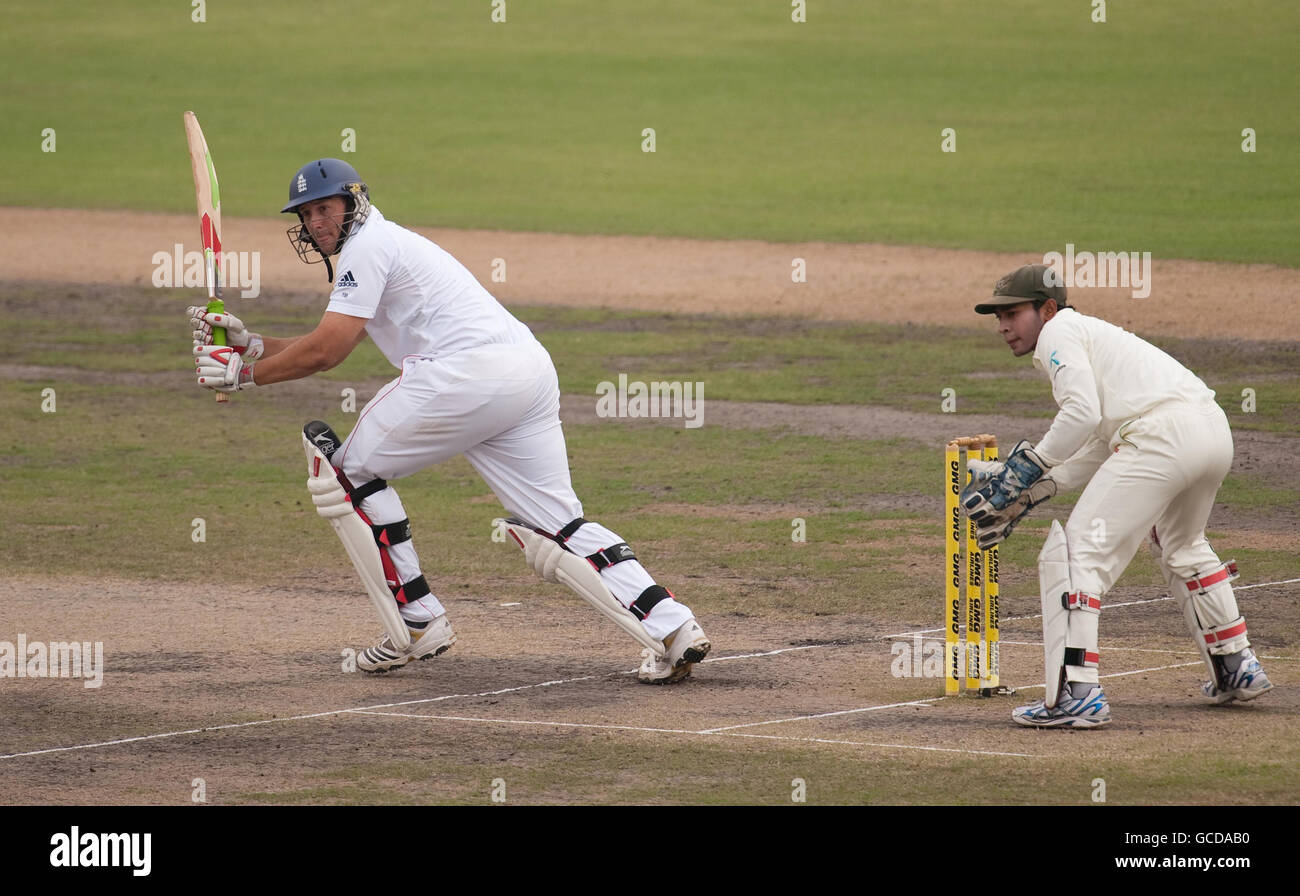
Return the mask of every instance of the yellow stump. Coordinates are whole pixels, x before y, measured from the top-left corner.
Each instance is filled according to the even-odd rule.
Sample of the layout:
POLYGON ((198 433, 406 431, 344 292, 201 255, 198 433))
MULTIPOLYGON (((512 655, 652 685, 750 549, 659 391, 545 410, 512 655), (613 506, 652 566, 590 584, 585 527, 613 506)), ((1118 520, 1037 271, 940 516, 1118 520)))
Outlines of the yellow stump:
POLYGON ((961 649, 959 640, 962 538, 961 533, 961 513, 958 501, 961 488, 960 458, 961 448, 957 442, 951 442, 946 446, 945 459, 946 482, 945 489, 945 517, 947 550, 945 579, 946 583, 943 616, 946 620, 945 641, 945 694, 954 695, 960 693, 961 659, 961 649))
MULTIPOLYGON (((978 548, 976 524, 968 518, 966 528, 967 577, 966 582, 966 689, 978 690, 982 679, 983 625, 984 610, 983 589, 983 554, 978 548)), ((982 456, 982 436, 969 441, 966 452, 968 461, 973 457, 982 456)), ((970 481, 969 464, 966 479, 970 481)))
POLYGON ((964 512, 960 505, 960 495, 963 485, 970 481, 969 460, 995 461, 999 459, 997 439, 991 433, 954 439, 947 443, 945 451, 945 516, 946 536, 944 617, 945 621, 945 695, 959 694, 963 686, 970 691, 986 695, 1005 692, 1000 686, 1000 659, 999 558, 997 546, 981 552, 978 545, 978 526, 967 518, 963 526, 964 512), (967 602, 965 618, 966 631, 964 643, 960 633, 962 618, 960 605, 963 591, 967 602), (967 462, 963 471, 963 454, 967 462))
MULTIPOLYGON (((998 547, 994 546, 984 552, 986 621, 984 629, 987 645, 987 654, 985 659, 983 689, 992 690, 999 687, 999 629, 1000 625, 999 610, 999 564, 998 547)), ((990 437, 986 440, 982 458, 989 461, 997 461, 999 457, 998 445, 995 437, 990 437)))

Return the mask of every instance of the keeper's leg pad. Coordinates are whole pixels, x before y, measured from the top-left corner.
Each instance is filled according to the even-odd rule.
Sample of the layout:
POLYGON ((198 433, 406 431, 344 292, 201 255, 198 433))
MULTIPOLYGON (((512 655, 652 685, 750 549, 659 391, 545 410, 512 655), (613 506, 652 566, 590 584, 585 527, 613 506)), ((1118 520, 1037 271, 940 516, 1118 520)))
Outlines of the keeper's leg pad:
POLYGON ((1213 657, 1236 653, 1249 647, 1246 622, 1240 613, 1230 581, 1238 576, 1235 562, 1229 562, 1207 575, 1184 580, 1179 577, 1172 577, 1172 590, 1183 614, 1185 621, 1210 672, 1210 680, 1219 686, 1224 673, 1213 657))
POLYGON ((650 636, 640 621, 614 597, 603 582, 594 562, 571 552, 553 537, 542 532, 526 522, 512 517, 504 520, 507 531, 524 552, 526 561, 544 581, 562 584, 576 593, 644 646, 661 656, 667 652, 662 642, 650 636))
POLYGON ((1067 545, 1063 528, 1054 519, 1039 557, 1040 596, 1043 615, 1045 680, 1045 706, 1050 709, 1057 705, 1066 681, 1097 682, 1100 597, 1077 592, 1072 586, 1067 545))
POLYGON ((1230 584, 1238 575, 1237 563, 1230 561, 1204 575, 1179 575, 1167 561, 1157 530, 1153 526, 1149 538, 1151 552, 1162 570, 1171 594, 1182 614, 1186 625, 1210 674, 1210 681, 1217 687, 1222 684, 1222 671, 1212 656, 1231 654, 1249 647, 1244 619, 1241 615, 1230 584))
POLYGON ((375 534, 368 522, 362 519, 326 455, 319 446, 331 436, 336 447, 339 443, 328 427, 315 420, 304 430, 303 443, 309 476, 307 486, 318 513, 329 521, 352 561, 394 647, 404 651, 410 648, 410 632, 401 616, 397 603, 388 585, 375 534))

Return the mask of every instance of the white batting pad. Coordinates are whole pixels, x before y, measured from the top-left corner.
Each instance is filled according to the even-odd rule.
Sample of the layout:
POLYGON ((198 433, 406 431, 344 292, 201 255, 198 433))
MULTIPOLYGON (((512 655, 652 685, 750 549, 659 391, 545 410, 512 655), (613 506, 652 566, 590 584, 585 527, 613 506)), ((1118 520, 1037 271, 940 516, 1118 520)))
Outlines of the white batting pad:
POLYGON ((560 544, 534 531, 530 528, 507 520, 506 528, 524 552, 526 561, 543 580, 564 585, 576 593, 644 646, 661 656, 666 652, 663 643, 649 635, 640 621, 614 597, 601 580, 599 572, 584 558, 565 550, 560 544))
POLYGON ((358 572, 365 589, 380 617, 386 633, 396 649, 407 650, 410 646, 410 632, 402 618, 396 601, 387 583, 373 531, 356 512, 328 459, 303 435, 309 476, 307 485, 318 513, 329 521, 358 572))

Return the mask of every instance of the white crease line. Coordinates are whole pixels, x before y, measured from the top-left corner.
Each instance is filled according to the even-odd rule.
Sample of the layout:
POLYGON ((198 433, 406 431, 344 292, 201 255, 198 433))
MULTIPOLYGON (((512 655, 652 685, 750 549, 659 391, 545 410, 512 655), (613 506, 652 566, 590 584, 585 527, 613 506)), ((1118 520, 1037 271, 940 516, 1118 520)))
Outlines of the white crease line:
MULTIPOLYGON (((1131 675, 1164 670, 1204 665, 1202 661, 1198 661, 1164 666, 1113 673, 1098 676, 1103 679, 1119 677, 1123 677, 1131 675)), ((1038 688, 1046 688, 1044 683, 1027 685, 1015 687, 1016 691, 1026 690, 1038 688)))
POLYGON ((1293 578, 1276 582, 1261 583, 1249 585, 1237 586, 1233 586, 1234 591, 1246 590, 1274 585, 1290 584, 1300 582, 1300 578, 1293 578))
MULTIPOLYGON (((701 661, 700 665, 739 659, 768 657, 788 652, 817 649, 835 645, 820 644, 781 648, 763 652, 715 657, 709 657, 701 661)), ((610 674, 631 675, 639 673, 639 668, 610 674)), ((572 679, 576 681, 581 679, 572 679)))
MULTIPOLYGON (((1110 610, 1125 607, 1149 604, 1172 600, 1170 596, 1111 604, 1104 604, 1103 609, 1110 610)), ((895 639, 946 631, 945 627, 938 627, 880 636, 881 639, 895 639)), ((1010 622, 1041 619, 1043 614, 1036 614, 1024 616, 1006 617, 1001 619, 999 623, 1004 624, 1010 622)), ((961 626, 961 630, 965 631, 965 626, 961 626)))
MULTIPOLYGON (((1114 645, 1107 645, 1104 649, 1106 653, 1119 651, 1130 652, 1149 652, 1185 656, 1197 656, 1196 652, 1190 649, 1180 650, 1134 647, 1114 645)), ((1003 645, 1038 647, 1044 647, 1043 642, 1027 641, 1014 641, 1004 640, 999 642, 1003 645)))
MULTIPOLYGON (((1190 649, 1176 650, 1113 645, 1109 645, 1104 648, 1104 652, 1149 652, 1176 655, 1193 656, 1198 655, 1190 649)), ((1299 657, 1276 655, 1255 654, 1260 659, 1287 661, 1296 661, 1299 657)), ((1004 640, 999 642, 1003 645, 1043 647, 1043 642, 1009 641, 1004 640)))
POLYGON ((940 697, 919 700, 872 706, 779 719, 721 727, 703 730, 698 733, 707 734, 719 733, 737 729, 839 716, 907 706, 924 706, 944 698, 940 697))
MULTIPOLYGON (((1105 604, 1103 609, 1114 609, 1125 607, 1149 604, 1172 600, 1171 596, 1160 597, 1119 603, 1105 604)), ((1248 590, 1257 588, 1296 583, 1300 582, 1300 578, 1293 578, 1277 581, 1238 586, 1233 586, 1234 591, 1248 590)), ((883 639, 892 639, 909 637, 919 634, 927 634, 935 632, 944 632, 946 628, 940 627, 879 636, 883 639)), ((1030 616, 1008 617, 1000 621, 1006 622, 1041 619, 1041 613, 1030 616)))
POLYGON ((335 714, 343 711, 331 711, 283 718, 258 720, 249 722, 218 725, 202 728, 160 733, 93 743, 43 749, 11 754, 0 755, 0 760, 54 753, 89 749, 112 746, 150 740, 163 739, 181 736, 281 722, 310 719, 335 714))
POLYGON ((781 741, 844 745, 893 749, 1029 758, 1044 758, 1034 754, 935 747, 930 746, 850 741, 838 739, 733 733, 726 729, 709 729, 698 731, 619 725, 602 725, 570 722, 483 718, 397 713, 382 713, 357 710, 351 713, 356 714, 388 716, 414 719, 528 726, 543 726, 615 730, 702 736, 754 738, 781 741))
MULTIPOLYGON (((1108 645, 1103 649, 1107 652, 1147 652, 1186 656, 1196 656, 1195 652, 1189 649, 1177 650, 1114 645, 1108 645)), ((998 642, 1003 646, 1015 646, 1044 647, 1043 642, 1027 641, 1002 640, 998 642)), ((1292 656, 1264 654, 1256 654, 1257 658, 1263 660, 1294 661, 1300 660, 1300 657, 1292 656)), ((943 643, 944 639, 938 638, 922 639, 934 643, 943 643)), ((964 639, 960 643, 965 644, 964 639)))
POLYGON ((764 652, 718 657, 703 659, 702 664, 718 662, 739 659, 771 656, 783 653, 803 650, 818 649, 835 645, 819 644, 782 648, 764 652))
POLYGON ((384 716, 428 720, 473 722, 518 725, 549 726, 613 730, 620 730, 658 733, 681 734, 698 734, 702 732, 687 730, 608 724, 577 723, 573 722, 534 720, 502 719, 433 715, 410 713, 391 713, 362 710, 351 710, 349 714, 384 716))
POLYGON ((1204 664, 1202 660, 1197 661, 1151 668, 1134 670, 1123 672, 1111 673, 1099 677, 1103 678, 1111 678, 1164 670, 1194 666, 1200 666, 1204 664))
POLYGON ((763 739, 863 746, 886 748, 907 749, 980 755, 1004 756, 1030 758, 1057 758, 1058 754, 1047 756, 1020 753, 932 747, 928 746, 875 743, 822 738, 815 738, 733 733, 724 733, 720 736, 741 737, 763 739))
POLYGON ((583 676, 570 679, 555 680, 529 685, 506 688, 474 694, 458 694, 391 703, 306 714, 281 718, 264 719, 241 723, 233 723, 119 739, 115 740, 37 750, 11 754, 0 755, 0 760, 53 753, 74 751, 189 735, 278 723, 311 719, 344 713, 438 702, 447 700, 464 698, 468 699, 506 694, 519 691, 575 682, 592 679, 599 676, 583 676))
MULTIPOLYGON (((0 760, 85 750, 227 730, 319 718, 332 715, 440 702, 457 699, 473 699, 596 679, 604 676, 588 675, 478 693, 444 695, 436 697, 350 708, 238 723, 231 723, 96 742, 49 748, 0 755, 0 760)), ((810 645, 778 649, 767 652, 707 659, 703 662, 712 662, 773 655, 785 652, 812 649, 825 645, 810 645)), ((636 674, 636 669, 624 671, 621 675, 636 674)))

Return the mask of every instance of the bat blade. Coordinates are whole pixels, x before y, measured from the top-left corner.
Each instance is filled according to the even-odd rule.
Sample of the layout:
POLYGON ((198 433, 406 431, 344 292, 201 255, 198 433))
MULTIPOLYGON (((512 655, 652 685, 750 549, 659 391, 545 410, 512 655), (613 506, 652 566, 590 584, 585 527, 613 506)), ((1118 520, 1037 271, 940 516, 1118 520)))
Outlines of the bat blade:
MULTIPOLYGON (((211 313, 224 313, 222 290, 224 280, 220 234, 221 216, 219 185, 209 149, 194 111, 185 111, 184 122, 196 195, 205 265, 205 277, 209 300, 206 310, 211 313)), ((225 328, 213 328, 212 337, 214 345, 226 345, 225 328)), ((225 403, 229 398, 223 393, 217 393, 216 400, 225 403)))

